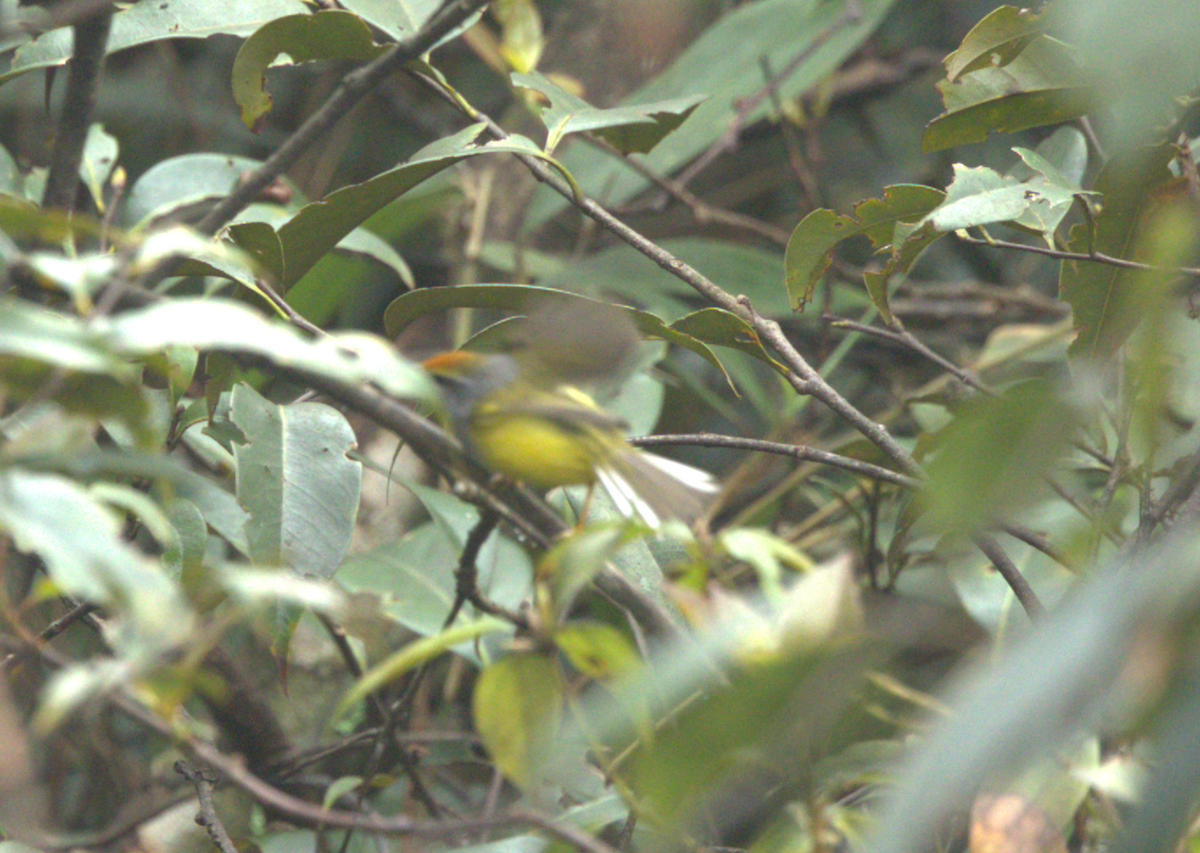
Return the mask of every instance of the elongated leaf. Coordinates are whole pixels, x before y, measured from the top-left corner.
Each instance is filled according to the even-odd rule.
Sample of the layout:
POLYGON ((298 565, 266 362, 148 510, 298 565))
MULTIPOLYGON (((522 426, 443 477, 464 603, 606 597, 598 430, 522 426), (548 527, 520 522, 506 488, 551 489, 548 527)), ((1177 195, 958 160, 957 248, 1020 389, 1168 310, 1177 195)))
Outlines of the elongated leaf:
POLYGON ((509 624, 494 617, 484 617, 464 624, 458 624, 427 637, 423 637, 405 646, 365 673, 361 678, 339 703, 333 714, 334 719, 341 717, 355 704, 371 693, 388 684, 420 665, 459 646, 493 634, 506 632, 512 628, 509 624))
POLYGON ((646 153, 653 149, 664 137, 680 125, 705 98, 701 94, 651 103, 630 105, 608 109, 596 108, 540 74, 533 72, 511 74, 513 85, 542 93, 551 103, 540 115, 548 131, 547 151, 553 151, 561 139, 571 133, 593 131, 624 153, 646 153))
POLYGON ((415 365, 399 356, 391 345, 377 337, 360 333, 339 333, 314 340, 304 337, 294 328, 269 319, 242 304, 214 299, 176 299, 106 320, 92 322, 87 334, 108 350, 129 357, 141 357, 175 345, 189 345, 202 349, 216 349, 257 354, 278 364, 336 377, 352 383, 369 381, 394 394, 410 398, 436 399, 436 392, 426 374, 415 365))
POLYGON ((482 149, 474 145, 483 129, 483 125, 473 125, 456 134, 429 145, 395 168, 384 172, 363 183, 341 188, 320 201, 308 205, 278 229, 286 263, 286 277, 282 283, 285 289, 295 283, 323 256, 348 234, 372 215, 413 187, 465 157, 481 153, 482 149))
POLYGON ((1031 10, 1008 6, 1001 6, 989 13, 973 27, 963 39, 959 47, 945 58, 944 63, 948 80, 952 82, 961 75, 984 67, 1003 67, 1020 54, 1032 39, 1044 32, 1041 16, 1031 10))
MULTIPOLYGON (((1104 206, 1094 217, 1095 233, 1085 222, 1071 227, 1067 249, 1085 254, 1093 249, 1116 258, 1136 260, 1147 214, 1155 205, 1155 188, 1171 178, 1167 165, 1173 156, 1170 147, 1124 152, 1111 159, 1096 181, 1095 188, 1102 196, 1104 206)), ((1105 264, 1082 261, 1065 261, 1060 268, 1059 297, 1072 306, 1074 323, 1078 336, 1069 349, 1072 355, 1107 357, 1124 341, 1152 304, 1151 293, 1140 286, 1147 279, 1136 272, 1105 264)))
MULTIPOLYGON (((155 2, 137 2, 114 14, 107 50, 111 53, 160 40, 186 38, 206 38, 218 34, 247 36, 269 21, 287 15, 304 14, 307 10, 302 0, 260 0, 223 4, 206 3, 189 0, 159 0, 155 2)), ((18 48, 6 72, 0 75, 0 83, 31 70, 62 65, 70 58, 72 46, 70 29, 63 27, 49 32, 18 48)))
POLYGON ((194 221, 208 209, 206 205, 226 196, 236 188, 243 174, 252 171, 261 165, 261 161, 239 156, 211 153, 192 153, 162 160, 141 175, 131 188, 125 202, 122 221, 131 227, 145 225, 148 220, 169 216, 194 221))

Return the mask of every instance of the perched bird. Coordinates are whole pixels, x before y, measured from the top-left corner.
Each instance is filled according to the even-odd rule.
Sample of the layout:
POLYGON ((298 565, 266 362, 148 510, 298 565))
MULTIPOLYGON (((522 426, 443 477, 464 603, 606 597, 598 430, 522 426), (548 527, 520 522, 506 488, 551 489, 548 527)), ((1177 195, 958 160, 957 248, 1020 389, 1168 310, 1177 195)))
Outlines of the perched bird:
POLYGON ((589 395, 571 384, 554 379, 544 360, 501 354, 484 355, 464 350, 429 357, 423 364, 441 387, 447 418, 469 454, 490 469, 541 490, 568 485, 602 485, 622 515, 636 517, 653 527, 668 518, 691 522, 702 514, 707 496, 716 491, 716 483, 708 472, 637 449, 624 438, 622 421, 601 409, 589 395))

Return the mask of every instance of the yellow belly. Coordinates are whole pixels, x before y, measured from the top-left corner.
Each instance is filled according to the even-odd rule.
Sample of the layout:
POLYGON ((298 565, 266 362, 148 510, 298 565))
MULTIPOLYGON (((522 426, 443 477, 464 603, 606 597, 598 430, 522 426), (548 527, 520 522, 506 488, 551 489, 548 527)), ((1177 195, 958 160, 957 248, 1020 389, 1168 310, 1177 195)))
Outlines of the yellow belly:
POLYGON ((484 463, 491 469, 542 490, 565 485, 594 483, 595 479, 595 465, 603 450, 588 433, 571 431, 543 418, 514 414, 492 414, 479 418, 473 426, 472 439, 484 463))

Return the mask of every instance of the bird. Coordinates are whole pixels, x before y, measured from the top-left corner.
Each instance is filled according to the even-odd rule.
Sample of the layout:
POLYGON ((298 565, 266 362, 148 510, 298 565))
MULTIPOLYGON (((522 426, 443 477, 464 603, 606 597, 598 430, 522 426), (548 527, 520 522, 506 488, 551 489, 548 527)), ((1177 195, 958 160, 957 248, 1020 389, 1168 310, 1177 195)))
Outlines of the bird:
POLYGON ((624 437, 624 421, 601 408, 592 397, 574 384, 554 378, 553 370, 526 351, 516 355, 504 353, 489 354, 460 350, 431 356, 422 363, 441 390, 445 416, 467 453, 487 468, 542 491, 568 485, 602 486, 620 513, 658 529, 666 518, 692 523, 703 514, 708 497, 717 490, 717 483, 709 472, 637 448, 624 437))

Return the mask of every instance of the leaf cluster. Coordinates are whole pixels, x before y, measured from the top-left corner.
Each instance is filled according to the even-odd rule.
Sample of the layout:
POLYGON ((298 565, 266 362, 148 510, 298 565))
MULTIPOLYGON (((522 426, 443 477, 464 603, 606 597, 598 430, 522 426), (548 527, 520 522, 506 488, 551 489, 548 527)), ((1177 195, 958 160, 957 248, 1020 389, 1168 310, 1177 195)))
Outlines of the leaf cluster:
MULTIPOLYGON (((1195 17, 1184 4, 1161 4, 1134 21, 1120 2, 982 9, 970 30, 926 37, 927 11, 884 0, 819 3, 767 0, 685 11, 698 33, 652 71, 630 68, 607 96, 576 54, 564 5, 515 0, 308 5, 291 1, 142 3, 20 7, 5 20, 0 97, 41 76, 55 92, 52 148, 0 147, 0 737, 0 853, 120 845, 508 849, 973 850, 1172 849, 1195 842, 1198 557, 1196 254, 1195 17), (723 486, 701 520, 650 528, 580 487, 539 494, 489 473, 437 419, 442 401, 418 357, 447 346, 493 351, 520 340, 529 309, 628 322, 642 340, 594 393, 639 439, 719 474, 723 486), (129 107, 128 82, 168 54, 181 77, 217 73, 231 94, 204 140, 164 148, 123 109, 97 107, 97 90, 129 107), (180 802, 207 830, 169 819, 180 802)), ((564 351, 607 330, 564 324, 564 351)), ((171 121, 200 119, 167 101, 153 108, 171 121)))

